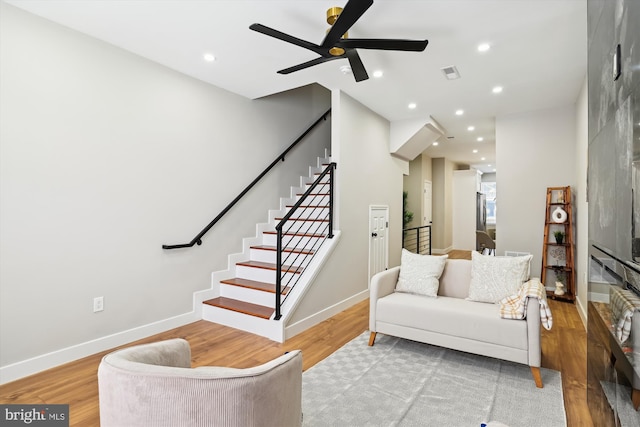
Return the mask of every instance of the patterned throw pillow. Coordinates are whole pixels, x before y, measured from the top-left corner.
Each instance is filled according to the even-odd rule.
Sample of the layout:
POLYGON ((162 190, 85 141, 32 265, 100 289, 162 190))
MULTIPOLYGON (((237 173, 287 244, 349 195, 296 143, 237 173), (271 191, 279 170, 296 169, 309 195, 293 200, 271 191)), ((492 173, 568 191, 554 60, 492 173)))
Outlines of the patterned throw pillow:
POLYGON ((522 284, 528 280, 532 255, 516 257, 504 257, 483 255, 473 250, 472 254, 471 281, 469 289, 469 294, 467 299, 480 302, 495 303, 506 297, 517 294, 522 284))
POLYGON ((396 286, 396 291, 422 295, 433 297, 437 297, 439 285, 439 279, 443 272, 448 255, 440 256, 435 256, 415 254, 410 252, 405 249, 402 249, 400 274, 396 286))

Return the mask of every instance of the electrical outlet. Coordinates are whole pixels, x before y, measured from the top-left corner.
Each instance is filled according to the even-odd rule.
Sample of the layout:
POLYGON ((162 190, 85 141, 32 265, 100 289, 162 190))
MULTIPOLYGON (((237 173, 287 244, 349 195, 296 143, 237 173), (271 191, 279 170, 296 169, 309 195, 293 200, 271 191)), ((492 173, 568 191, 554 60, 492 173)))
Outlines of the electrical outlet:
POLYGON ((94 313, 97 312, 103 311, 104 309, 104 297, 100 296, 101 297, 95 297, 93 303, 93 309, 94 313))

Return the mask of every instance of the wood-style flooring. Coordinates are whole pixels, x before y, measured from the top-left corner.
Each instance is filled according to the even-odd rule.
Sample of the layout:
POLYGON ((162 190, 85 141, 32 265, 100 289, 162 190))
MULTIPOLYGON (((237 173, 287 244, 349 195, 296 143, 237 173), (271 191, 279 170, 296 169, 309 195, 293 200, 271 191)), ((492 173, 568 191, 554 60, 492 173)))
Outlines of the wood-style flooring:
MULTIPOLYGON (((303 369, 307 369, 319 362, 348 342, 368 329, 368 299, 292 338, 281 344, 241 331, 204 321, 199 321, 130 344, 135 344, 179 337, 187 339, 191 345, 193 366, 219 365, 240 368, 249 367, 264 363, 291 349, 301 349, 303 353, 303 369)), ((106 351, 49 370, 17 381, 0 386, 0 403, 51 404, 70 404, 70 426, 99 426, 97 370, 100 361, 106 351)), ((554 323, 551 331, 542 330, 542 367, 561 371, 568 427, 588 427, 593 426, 586 402, 586 332, 574 304, 550 300, 554 323)), ((469 252, 460 251, 451 251, 449 258, 469 258, 469 252)))

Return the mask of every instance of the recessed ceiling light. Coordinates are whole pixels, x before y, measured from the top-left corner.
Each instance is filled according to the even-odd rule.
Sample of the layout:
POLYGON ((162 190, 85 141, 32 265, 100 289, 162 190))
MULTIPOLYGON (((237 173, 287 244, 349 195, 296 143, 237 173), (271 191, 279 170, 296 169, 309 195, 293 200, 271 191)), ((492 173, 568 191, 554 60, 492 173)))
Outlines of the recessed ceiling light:
POLYGON ((414 109, 418 106, 414 103, 410 103, 409 105, 408 103, 408 108, 410 109, 414 109))
POLYGON ((475 149, 474 148, 473 153, 478 153, 478 151, 479 150, 475 149))
POLYGON ((205 53, 203 56, 203 59, 208 62, 212 62, 215 61, 215 57, 214 55, 209 53, 205 53))
POLYGON ((498 171, 494 168, 493 171, 494 172, 498 171))
POLYGON ((440 144, 436 141, 432 143, 433 146, 437 146, 440 144))
POLYGON ((471 131, 475 130, 475 127, 474 126, 470 126, 466 129, 469 131, 471 131))
POLYGON ((489 164, 486 166, 490 167, 493 165, 489 164))
POLYGON ((490 45, 487 43, 483 43, 479 45, 478 46, 477 48, 479 52, 485 52, 489 50, 490 49, 490 45))
POLYGON ((497 86, 493 88, 492 91, 495 94, 501 93, 503 91, 503 87, 499 86, 497 86))
POLYGON ((458 110, 456 110, 455 113, 456 115, 460 116, 464 114, 464 110, 460 109, 458 110))
POLYGON ((381 70, 377 70, 373 72, 373 77, 375 78, 379 78, 383 76, 383 71, 381 70))
POLYGON ((481 158, 482 162, 483 161, 487 159, 484 157, 481 158))
POLYGON ((481 142, 485 139, 482 137, 478 137, 477 140, 479 142, 481 142))

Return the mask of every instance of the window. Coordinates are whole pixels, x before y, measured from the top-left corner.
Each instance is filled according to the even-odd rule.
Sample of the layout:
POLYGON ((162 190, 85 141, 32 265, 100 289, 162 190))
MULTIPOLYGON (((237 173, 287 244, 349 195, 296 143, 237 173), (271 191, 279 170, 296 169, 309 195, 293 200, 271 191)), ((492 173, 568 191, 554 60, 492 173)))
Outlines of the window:
POLYGON ((487 208, 486 220, 487 224, 496 224, 496 182, 481 182, 481 192, 486 195, 486 210, 487 208))

